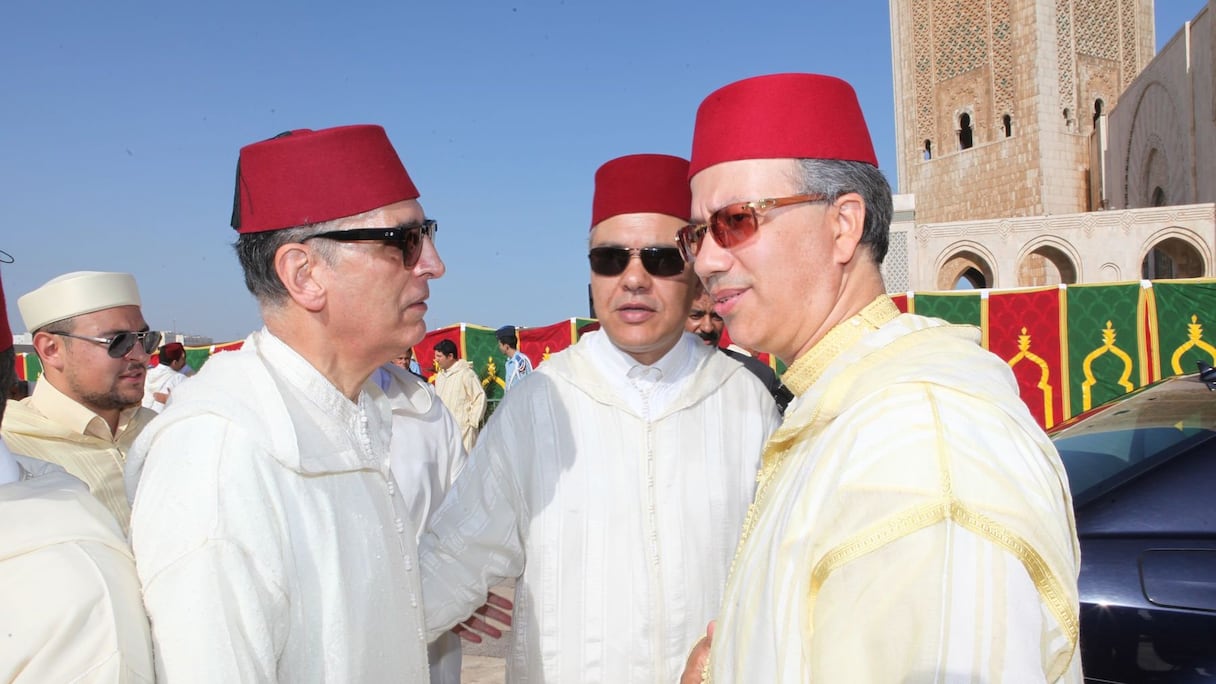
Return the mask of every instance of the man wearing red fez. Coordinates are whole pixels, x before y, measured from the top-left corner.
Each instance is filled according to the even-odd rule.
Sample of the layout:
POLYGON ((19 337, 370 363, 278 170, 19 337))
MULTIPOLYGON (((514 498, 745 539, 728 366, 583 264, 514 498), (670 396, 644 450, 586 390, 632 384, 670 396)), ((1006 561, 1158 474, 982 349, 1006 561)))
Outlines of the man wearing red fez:
MULTIPOLYGON (((232 224, 239 233, 236 250, 248 287, 258 302, 265 326, 247 338, 241 350, 213 357, 194 378, 175 389, 172 402, 137 442, 128 465, 128 491, 135 497, 131 536, 155 644, 157 679, 164 682, 427 682, 428 669, 417 556, 418 523, 407 500, 424 487, 411 481, 404 494, 389 468, 401 419, 413 426, 437 403, 428 387, 402 371, 386 392, 368 379, 376 369, 423 338, 430 282, 445 272, 433 241, 438 225, 424 215, 417 190, 380 126, 350 126, 316 131, 299 130, 244 147, 239 156, 232 224)), ((449 418, 434 421, 434 430, 455 430, 449 418)))
POLYGON ((180 371, 186 364, 185 348, 180 342, 172 342, 162 346, 159 351, 157 365, 148 368, 145 378, 145 389, 142 405, 159 413, 163 410, 169 394, 188 377, 180 371))
MULTIPOLYGON (((981 347, 978 329, 900 313, 886 293, 880 272, 892 213, 892 194, 877 162, 854 90, 840 79, 813 74, 781 74, 746 79, 709 94, 697 112, 690 172, 694 224, 680 230, 681 243, 737 343, 778 355, 789 366, 782 380, 795 394, 781 426, 765 447, 753 511, 748 517, 712 641, 707 674, 715 682, 1079 681, 1077 572, 1078 548, 1066 475, 1055 449, 1027 411, 1008 365, 981 347)), ((704 650, 691 655, 685 681, 701 681, 704 650)))
MULTIPOLYGON (((0 682, 150 682, 153 678, 152 649, 136 571, 122 530, 110 511, 91 494, 87 485, 50 462, 13 453, 0 437, 0 682)), ((5 397, 16 380, 14 351, 3 292, 0 283, 0 397, 5 397)), ((4 418, 6 404, 0 401, 0 423, 4 418)))
POLYGON ((666 155, 632 155, 608 161, 596 172, 589 250, 592 299, 601 327, 548 360, 508 393, 477 441, 464 472, 433 517, 420 546, 427 625, 433 635, 453 625, 481 603, 488 587, 515 577, 517 602, 507 664, 507 682, 671 682, 681 674, 686 654, 716 610, 752 493, 760 448, 778 420, 775 405, 762 384, 743 367, 683 331, 693 294, 694 275, 677 250, 675 232, 688 221, 687 161, 666 155))

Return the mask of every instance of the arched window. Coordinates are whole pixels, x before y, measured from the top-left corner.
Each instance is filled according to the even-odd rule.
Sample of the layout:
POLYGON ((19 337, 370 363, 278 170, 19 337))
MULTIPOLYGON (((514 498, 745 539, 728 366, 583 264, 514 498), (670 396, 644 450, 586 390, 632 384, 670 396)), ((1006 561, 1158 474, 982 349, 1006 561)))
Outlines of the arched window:
POLYGON ((1166 206, 1167 202, 1165 194, 1162 188, 1158 186, 1153 189, 1151 196, 1151 207, 1159 207, 1166 206))
POLYGON ((968 113, 962 113, 959 118, 959 137, 960 149, 970 149, 973 145, 973 136, 971 118, 968 113))
POLYGON ((1011 115, 1007 114, 1002 116, 1002 124, 1005 138, 1011 137, 1012 133, 1012 120, 1011 115))
POLYGON ((989 287, 983 273, 976 268, 972 267, 965 270, 961 273, 954 286, 954 290, 977 289, 989 287))
POLYGON ((932 143, 930 139, 924 139, 923 158, 924 160, 928 160, 932 159, 932 143))
POLYGON ((1096 129, 1097 123, 1099 119, 1103 114, 1104 104, 1103 100, 1099 98, 1100 99, 1095 99, 1094 103, 1093 122, 1096 129))
POLYGON ((1142 277, 1146 279, 1201 278, 1207 270, 1202 255, 1190 244, 1180 238, 1172 237, 1163 240, 1155 245, 1149 252, 1142 263, 1142 277))
POLYGON ((1066 129, 1071 132, 1074 129, 1075 123, 1072 112, 1068 107, 1063 110, 1063 116, 1065 121, 1066 129))

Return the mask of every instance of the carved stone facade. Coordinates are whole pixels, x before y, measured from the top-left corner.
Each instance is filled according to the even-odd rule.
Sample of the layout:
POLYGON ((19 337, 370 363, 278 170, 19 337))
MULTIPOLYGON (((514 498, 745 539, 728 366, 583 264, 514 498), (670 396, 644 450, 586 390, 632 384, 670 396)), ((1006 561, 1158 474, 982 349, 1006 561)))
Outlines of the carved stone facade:
POLYGON ((1151 62, 1154 30, 1152 0, 890 0, 894 65, 898 186, 891 252, 897 263, 883 264, 889 290, 941 290, 964 286, 998 288, 1216 275, 1216 223, 1211 202, 1216 201, 1216 93, 1213 70, 1216 55, 1215 0, 1151 62))
POLYGON ((912 265, 907 287, 900 287, 897 278, 888 278, 889 291, 926 291, 954 289, 961 277, 978 287, 1007 288, 1079 283, 1096 283, 1141 280, 1146 259, 1156 250, 1170 250, 1176 271, 1152 276, 1177 277, 1211 276, 1216 247, 1212 226, 1216 225, 1216 204, 1203 204, 1082 213, 1045 217, 1025 217, 928 224, 917 223, 913 231, 899 230, 905 238, 904 248, 912 265))
POLYGON ((1151 59, 1153 47, 1152 0, 891 0, 899 192, 917 195, 918 220, 932 222, 1078 212, 1088 209, 1087 169, 1095 109, 1104 112, 1114 105, 1120 92, 1151 59))

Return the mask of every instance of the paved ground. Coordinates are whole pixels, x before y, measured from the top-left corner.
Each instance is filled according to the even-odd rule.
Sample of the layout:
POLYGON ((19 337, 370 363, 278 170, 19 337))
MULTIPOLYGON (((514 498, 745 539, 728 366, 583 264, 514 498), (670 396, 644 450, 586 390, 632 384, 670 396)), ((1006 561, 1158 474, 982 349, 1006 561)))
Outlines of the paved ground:
MULTIPOLYGON (((462 642, 462 684, 505 684, 505 668, 504 661, 506 633, 504 637, 498 640, 484 639, 482 644, 472 644, 468 642, 462 642)), ((512 599, 514 593, 514 582, 507 585, 494 588, 494 592, 512 599)))

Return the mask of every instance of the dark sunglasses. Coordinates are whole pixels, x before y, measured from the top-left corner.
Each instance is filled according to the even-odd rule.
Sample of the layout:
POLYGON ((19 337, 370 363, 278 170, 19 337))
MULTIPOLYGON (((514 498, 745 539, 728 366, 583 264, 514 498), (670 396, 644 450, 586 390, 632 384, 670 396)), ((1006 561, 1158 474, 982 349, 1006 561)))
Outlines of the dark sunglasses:
POLYGON ((692 263, 699 252, 707 229, 719 246, 725 249, 729 249, 750 239, 758 230, 760 216, 775 208, 799 204, 823 202, 828 199, 826 195, 818 194, 804 194, 778 198, 771 198, 748 202, 732 203, 713 212, 705 224, 689 224, 680 229, 676 235, 679 248, 685 260, 692 263))
POLYGON ((116 333, 110 337, 95 337, 78 335, 66 332, 56 331, 47 331, 51 334, 93 342, 106 346, 108 355, 113 358, 123 358, 132 351, 137 341, 141 344, 145 354, 150 355, 157 350, 162 340, 162 334, 157 331, 125 331, 116 333))
POLYGON ((638 255, 646 271, 656 277, 669 277, 681 274, 684 270, 686 264, 678 247, 651 247, 637 248, 601 246, 590 249, 588 256, 592 273, 603 276, 617 276, 624 272, 634 253, 638 255))
POLYGON ((380 241, 398 248, 402 251, 404 267, 411 268, 416 265, 420 257, 424 237, 429 238, 434 244, 438 226, 436 221, 428 219, 419 224, 403 225, 394 227, 354 229, 350 230, 325 232, 310 236, 304 240, 320 238, 343 242, 380 241))

